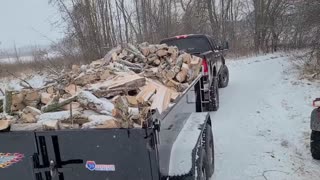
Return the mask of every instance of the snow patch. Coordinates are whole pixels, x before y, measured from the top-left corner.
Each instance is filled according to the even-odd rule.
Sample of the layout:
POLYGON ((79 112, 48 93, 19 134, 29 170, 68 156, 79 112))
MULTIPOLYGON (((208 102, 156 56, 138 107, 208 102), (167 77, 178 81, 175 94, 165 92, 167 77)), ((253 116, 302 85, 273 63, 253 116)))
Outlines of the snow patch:
POLYGON ((192 153, 197 144, 199 138, 202 130, 199 125, 203 125, 205 123, 208 113, 192 113, 189 117, 184 126, 173 145, 170 158, 169 171, 169 175, 172 176, 177 176, 189 173, 191 171, 192 167, 192 153))

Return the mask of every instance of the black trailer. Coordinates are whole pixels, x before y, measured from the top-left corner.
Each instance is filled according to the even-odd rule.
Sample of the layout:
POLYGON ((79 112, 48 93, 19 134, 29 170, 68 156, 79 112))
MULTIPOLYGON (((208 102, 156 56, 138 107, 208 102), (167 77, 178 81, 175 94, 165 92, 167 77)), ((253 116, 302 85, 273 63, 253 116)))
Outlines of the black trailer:
POLYGON ((207 112, 202 112, 203 106, 201 97, 203 92, 202 85, 203 79, 201 74, 176 101, 175 105, 162 114, 155 113, 148 121, 150 125, 145 128, 92 130, 73 130, 38 132, 6 132, 0 133, 0 180, 137 180, 200 179, 208 179, 213 174, 214 164, 214 155, 213 140, 210 117, 207 112))
POLYGON ((6 132, 0 133, 0 180, 182 180, 194 179, 199 180, 209 180, 214 170, 214 148, 212 128, 212 124, 209 114, 206 110, 214 111, 219 109, 219 97, 218 88, 227 87, 229 80, 229 75, 223 55, 224 49, 216 46, 212 38, 205 35, 183 35, 164 40, 161 42, 177 46, 192 54, 202 58, 202 72, 176 101, 174 106, 161 114, 154 112, 151 118, 147 120, 148 126, 144 128, 91 130, 73 130, 38 132, 6 132))

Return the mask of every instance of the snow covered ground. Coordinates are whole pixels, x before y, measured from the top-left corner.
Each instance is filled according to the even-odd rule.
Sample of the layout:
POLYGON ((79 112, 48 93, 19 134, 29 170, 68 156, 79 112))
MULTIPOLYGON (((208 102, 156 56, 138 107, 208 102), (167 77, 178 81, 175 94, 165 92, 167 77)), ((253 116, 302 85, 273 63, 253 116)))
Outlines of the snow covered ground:
POLYGON ((320 83, 303 80, 299 80, 297 70, 293 69, 290 62, 290 57, 279 54, 274 54, 233 61, 228 62, 230 74, 230 83, 228 87, 224 89, 220 89, 220 109, 216 112, 211 113, 211 117, 214 122, 213 127, 215 139, 215 156, 216 168, 215 173, 212 179, 217 180, 316 180, 320 179, 320 162, 316 161, 311 158, 309 145, 310 129, 309 119, 312 108, 311 104, 313 99, 320 96, 319 91, 320 87, 320 83))

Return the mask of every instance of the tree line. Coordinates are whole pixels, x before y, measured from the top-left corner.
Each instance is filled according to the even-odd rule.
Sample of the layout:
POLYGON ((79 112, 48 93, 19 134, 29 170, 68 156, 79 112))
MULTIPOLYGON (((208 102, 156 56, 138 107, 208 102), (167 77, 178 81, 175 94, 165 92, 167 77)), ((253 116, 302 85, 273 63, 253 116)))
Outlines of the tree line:
POLYGON ((317 0, 48 0, 51 4, 59 9, 63 20, 67 25, 64 39, 54 47, 65 56, 74 57, 92 60, 100 58, 104 56, 108 50, 119 44, 126 43, 139 43, 143 42, 158 43, 161 39, 182 34, 195 34, 199 33, 211 35, 221 43, 228 40, 232 54, 245 55, 249 53, 266 53, 286 49, 307 48, 312 47, 314 50, 314 55, 320 59, 319 43, 320 35, 320 2, 317 0))

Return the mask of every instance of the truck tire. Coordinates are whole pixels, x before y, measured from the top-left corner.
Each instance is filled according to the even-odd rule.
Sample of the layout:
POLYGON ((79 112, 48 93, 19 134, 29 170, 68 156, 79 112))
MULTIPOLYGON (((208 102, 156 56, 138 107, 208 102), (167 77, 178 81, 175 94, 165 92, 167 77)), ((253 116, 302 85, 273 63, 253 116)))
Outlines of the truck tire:
POLYGON ((311 136, 311 145, 310 143, 311 149, 311 153, 313 158, 317 160, 320 160, 320 132, 316 131, 312 131, 311 136))
POLYGON ((208 176, 208 172, 207 174, 208 168, 206 162, 206 153, 204 149, 202 148, 200 148, 199 153, 199 158, 196 164, 196 180, 209 180, 210 178, 210 176, 208 176))
POLYGON ((208 168, 207 173, 208 173, 207 176, 210 177, 213 175, 214 171, 215 164, 214 163, 214 141, 213 136, 212 129, 211 125, 207 124, 205 138, 205 149, 207 160, 206 158, 206 163, 208 168))
POLYGON ((217 111, 219 108, 219 93, 218 80, 217 78, 213 78, 213 81, 210 87, 210 97, 209 102, 207 106, 207 110, 210 111, 217 111))
POLYGON ((228 86, 229 80, 229 71, 227 66, 225 65, 224 65, 220 68, 222 68, 222 71, 219 77, 219 88, 224 88, 228 86))

